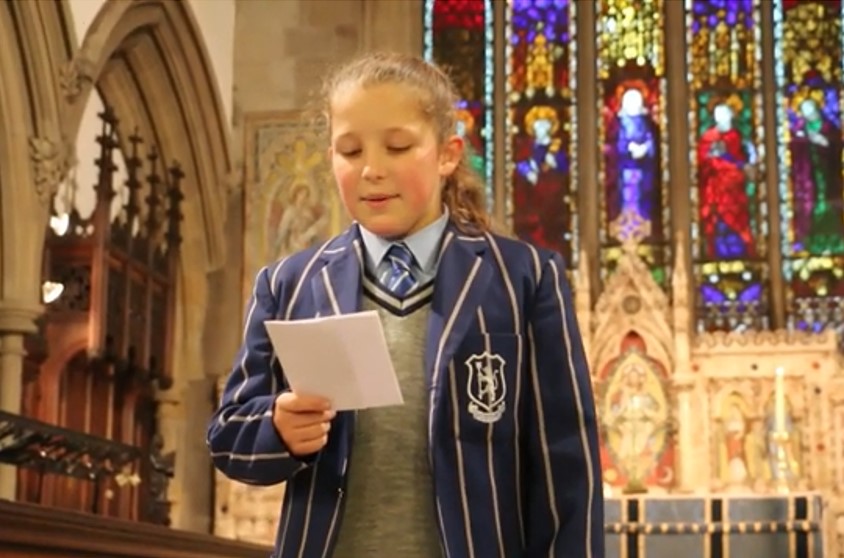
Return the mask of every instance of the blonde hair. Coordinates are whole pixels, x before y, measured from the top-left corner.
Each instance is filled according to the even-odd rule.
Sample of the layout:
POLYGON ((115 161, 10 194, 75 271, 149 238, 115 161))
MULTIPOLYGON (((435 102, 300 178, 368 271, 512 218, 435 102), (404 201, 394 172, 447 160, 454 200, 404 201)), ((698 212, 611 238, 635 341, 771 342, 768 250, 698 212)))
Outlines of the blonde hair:
MULTIPOLYGON (((443 143, 456 132, 458 95, 455 86, 443 70, 419 57, 394 53, 371 53, 358 58, 340 67, 326 80, 323 91, 323 114, 330 127, 330 108, 331 100, 349 86, 369 86, 383 84, 398 84, 411 87, 418 91, 422 112, 435 129, 438 142, 443 143)), ((464 150, 464 154, 453 173, 446 178, 442 191, 442 201, 449 208, 450 218, 461 231, 468 234, 479 234, 490 230, 490 220, 486 210, 485 188, 482 180, 472 168, 468 159, 468 150, 464 150)))

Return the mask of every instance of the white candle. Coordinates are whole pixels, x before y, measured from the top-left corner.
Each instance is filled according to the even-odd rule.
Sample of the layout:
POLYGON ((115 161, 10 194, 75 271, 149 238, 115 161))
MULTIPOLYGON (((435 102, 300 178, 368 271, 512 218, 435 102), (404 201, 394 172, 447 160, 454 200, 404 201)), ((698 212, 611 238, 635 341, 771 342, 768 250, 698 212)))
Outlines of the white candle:
POLYGON ((786 429, 786 405, 784 379, 784 370, 781 366, 776 369, 775 388, 775 407, 774 411, 775 427, 775 432, 784 432, 786 429))

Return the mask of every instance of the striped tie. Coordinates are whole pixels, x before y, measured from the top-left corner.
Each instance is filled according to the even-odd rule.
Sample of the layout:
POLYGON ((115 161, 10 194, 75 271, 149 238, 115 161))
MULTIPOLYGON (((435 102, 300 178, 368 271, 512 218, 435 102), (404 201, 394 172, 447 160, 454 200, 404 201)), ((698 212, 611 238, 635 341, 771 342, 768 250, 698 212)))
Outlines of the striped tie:
POLYGON ((412 271, 412 266, 414 261, 414 257, 408 247, 404 243, 394 244, 388 249, 385 257, 390 266, 381 273, 380 281, 383 286, 398 298, 403 298, 417 287, 417 281, 414 277, 412 271))

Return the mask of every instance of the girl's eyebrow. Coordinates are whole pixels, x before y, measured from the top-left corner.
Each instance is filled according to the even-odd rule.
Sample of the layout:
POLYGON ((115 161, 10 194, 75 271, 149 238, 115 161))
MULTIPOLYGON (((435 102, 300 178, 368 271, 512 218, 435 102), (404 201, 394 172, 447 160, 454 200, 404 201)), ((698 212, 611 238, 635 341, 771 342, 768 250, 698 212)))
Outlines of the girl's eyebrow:
MULTIPOLYGON (((416 130, 414 128, 407 126, 393 126, 386 129, 382 131, 387 134, 399 132, 410 133, 415 133, 416 130)), ((351 131, 339 135, 335 137, 336 140, 340 140, 349 137, 358 135, 358 133, 351 131)))

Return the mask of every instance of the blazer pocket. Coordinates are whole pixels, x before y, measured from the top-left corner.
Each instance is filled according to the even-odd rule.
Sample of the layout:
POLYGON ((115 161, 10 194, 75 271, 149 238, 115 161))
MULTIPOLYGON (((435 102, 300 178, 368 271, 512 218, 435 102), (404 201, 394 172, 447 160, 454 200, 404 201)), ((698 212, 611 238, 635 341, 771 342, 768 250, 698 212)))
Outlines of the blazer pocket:
POLYGON ((520 370, 524 365, 523 339, 521 335, 490 333, 468 335, 462 342, 452 361, 454 378, 451 386, 456 390, 451 399, 457 403, 457 408, 453 410, 463 426, 461 436, 465 439, 487 440, 491 426, 494 439, 513 436, 516 419, 516 393, 526 387, 519 384, 521 377, 520 370))

